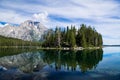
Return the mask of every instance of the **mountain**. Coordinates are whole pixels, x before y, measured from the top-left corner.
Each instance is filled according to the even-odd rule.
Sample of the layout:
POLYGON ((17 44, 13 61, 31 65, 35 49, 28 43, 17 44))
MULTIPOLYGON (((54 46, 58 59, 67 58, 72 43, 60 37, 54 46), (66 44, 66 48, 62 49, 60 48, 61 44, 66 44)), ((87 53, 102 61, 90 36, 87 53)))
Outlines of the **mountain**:
POLYGON ((39 22, 35 22, 31 20, 28 20, 22 23, 18 26, 8 25, 4 27, 1 27, 0 30, 0 35, 8 37, 11 37, 20 39, 28 41, 37 41, 41 40, 43 34, 48 30, 44 25, 39 22))

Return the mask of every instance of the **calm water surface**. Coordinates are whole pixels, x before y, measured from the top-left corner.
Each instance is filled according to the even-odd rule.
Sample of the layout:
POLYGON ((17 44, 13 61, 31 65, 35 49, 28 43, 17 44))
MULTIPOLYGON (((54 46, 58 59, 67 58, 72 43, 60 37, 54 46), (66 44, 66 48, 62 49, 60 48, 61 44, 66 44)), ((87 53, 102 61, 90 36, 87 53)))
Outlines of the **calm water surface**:
POLYGON ((60 50, 62 51, 56 50, 40 50, 36 51, 23 49, 0 49, 0 80, 120 80, 120 47, 105 47, 105 48, 98 50, 92 50, 74 51, 66 51, 60 50))

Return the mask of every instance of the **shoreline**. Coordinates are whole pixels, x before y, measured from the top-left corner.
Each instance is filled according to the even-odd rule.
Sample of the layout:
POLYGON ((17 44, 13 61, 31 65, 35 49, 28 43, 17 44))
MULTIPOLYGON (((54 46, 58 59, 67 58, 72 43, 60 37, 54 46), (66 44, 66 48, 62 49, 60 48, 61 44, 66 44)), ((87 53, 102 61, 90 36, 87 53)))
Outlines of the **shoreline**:
POLYGON ((76 47, 72 48, 68 47, 62 47, 58 48, 54 47, 46 47, 32 46, 0 46, 0 49, 5 48, 14 48, 27 49, 28 48, 32 49, 43 50, 41 49, 46 50, 85 50, 89 49, 87 50, 96 49, 100 49, 104 47, 85 47, 87 48, 80 47, 76 47))
POLYGON ((96 49, 101 49, 103 47, 85 47, 87 48, 79 47, 72 48, 66 47, 56 48, 52 47, 48 47, 46 48, 41 48, 39 49, 51 50, 82 50, 89 49, 87 50, 96 49))

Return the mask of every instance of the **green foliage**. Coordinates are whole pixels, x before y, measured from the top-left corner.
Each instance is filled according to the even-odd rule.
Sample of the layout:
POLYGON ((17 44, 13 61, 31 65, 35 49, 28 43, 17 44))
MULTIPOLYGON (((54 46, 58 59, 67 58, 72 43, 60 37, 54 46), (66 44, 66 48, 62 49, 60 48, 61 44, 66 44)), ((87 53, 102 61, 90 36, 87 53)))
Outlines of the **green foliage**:
POLYGON ((75 35, 73 31, 69 31, 72 32, 70 34, 72 35, 68 38, 70 38, 70 45, 71 47, 75 47, 76 44, 75 35))
POLYGON ((78 30, 74 27, 76 26, 72 26, 72 24, 70 29, 68 25, 66 30, 64 27, 64 30, 59 29, 61 28, 56 27, 55 31, 53 30, 48 31, 48 33, 43 36, 45 36, 45 40, 43 44, 44 47, 76 47, 74 46, 83 47, 95 47, 102 46, 103 42, 102 37, 102 35, 98 33, 95 29, 90 26, 86 26, 85 24, 82 24, 78 30))
POLYGON ((86 25, 82 24, 80 29, 78 29, 78 33, 76 38, 76 42, 78 43, 75 43, 79 46, 86 47, 101 46, 102 46, 103 42, 102 39, 102 35, 97 32, 94 28, 90 28, 92 27, 90 26, 87 27, 86 25))
POLYGON ((0 47, 4 47, 3 46, 5 47, 8 46, 6 47, 11 46, 17 46, 15 47, 19 46, 23 47, 28 46, 40 46, 42 44, 40 42, 36 42, 26 41, 20 39, 12 38, 8 37, 0 36, 0 47))

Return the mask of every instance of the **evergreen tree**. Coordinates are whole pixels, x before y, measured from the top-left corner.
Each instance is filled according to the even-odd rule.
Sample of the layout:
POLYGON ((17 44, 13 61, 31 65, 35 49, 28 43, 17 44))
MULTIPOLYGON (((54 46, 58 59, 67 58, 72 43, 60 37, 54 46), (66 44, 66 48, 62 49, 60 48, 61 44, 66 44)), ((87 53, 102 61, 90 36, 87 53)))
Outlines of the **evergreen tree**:
POLYGON ((54 42, 56 42, 56 46, 58 47, 62 46, 60 45, 61 43, 61 35, 60 28, 56 27, 55 34, 56 41, 54 42))
POLYGON ((66 43, 69 43, 69 39, 70 33, 69 27, 67 26, 66 38, 66 43))
POLYGON ((82 47, 86 47, 87 46, 86 41, 85 35, 83 31, 81 34, 81 45, 82 47))
POLYGON ((71 29, 70 34, 71 32, 70 41, 70 45, 71 47, 75 47, 76 44, 75 35, 74 33, 71 29))

